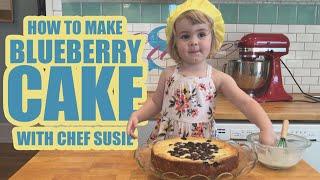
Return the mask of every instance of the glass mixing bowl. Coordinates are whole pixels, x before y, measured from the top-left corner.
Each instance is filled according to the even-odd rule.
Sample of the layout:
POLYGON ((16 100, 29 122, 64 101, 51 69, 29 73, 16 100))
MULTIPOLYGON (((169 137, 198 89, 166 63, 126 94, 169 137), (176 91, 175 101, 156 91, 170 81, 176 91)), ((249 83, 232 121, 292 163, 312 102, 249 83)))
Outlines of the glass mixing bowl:
MULTIPOLYGON (((307 139, 303 137, 292 134, 288 134, 286 139, 287 145, 287 147, 285 148, 274 146, 270 146, 262 144, 259 141, 259 133, 254 133, 247 136, 247 140, 251 143, 252 143, 253 148, 257 154, 259 163, 260 162, 267 167, 274 169, 286 169, 291 167, 297 164, 302 158, 303 154, 306 149, 307 148, 311 146, 311 142, 307 139)), ((279 141, 280 137, 280 133, 276 133, 277 135, 277 141, 279 141)))

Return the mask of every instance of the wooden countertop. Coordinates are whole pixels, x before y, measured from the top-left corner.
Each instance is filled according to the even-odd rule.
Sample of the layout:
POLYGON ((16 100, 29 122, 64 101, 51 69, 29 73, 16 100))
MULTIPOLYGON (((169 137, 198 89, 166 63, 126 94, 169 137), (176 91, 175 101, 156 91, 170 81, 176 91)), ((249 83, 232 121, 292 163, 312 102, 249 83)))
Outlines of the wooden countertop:
MULTIPOLYGON (((133 157, 133 151, 41 151, 36 155, 18 171, 10 179, 98 179, 153 179, 153 177, 149 176, 141 169, 139 167, 133 157)), ((296 120, 320 120, 320 103, 290 102, 270 102, 261 104, 272 120, 281 120, 285 119, 296 120)), ((306 162, 302 160, 295 166, 286 170, 273 170, 266 168, 259 164, 251 173, 237 179, 291 179, 320 179, 320 174, 310 166, 306 162)), ((215 117, 217 119, 237 119, 242 120, 246 119, 241 112, 240 112, 222 96, 217 96, 217 107, 215 117)), ((294 100, 304 99, 301 94, 293 94, 294 100)))
MULTIPOLYGON (((304 100, 311 101, 307 98, 305 98, 302 94, 292 94, 293 98, 293 102, 269 102, 261 103, 261 105, 268 115, 271 120, 282 120, 286 119, 293 120, 301 120, 320 121, 320 103, 297 102, 297 100, 304 100)), ((215 119, 246 120, 247 118, 233 105, 221 94, 216 97, 216 104, 215 119)), ((148 95, 149 97, 153 94, 149 91, 148 95)))
MULTIPOLYGON (((155 179, 151 176, 146 174, 137 164, 133 156, 133 151, 41 151, 36 155, 26 164, 9 179, 60 179, 118 179, 155 179)), ((237 178, 240 179, 251 179, 255 180, 266 179, 291 179, 289 180, 298 179, 320 179, 320 173, 319 173, 302 160, 295 166, 286 170, 273 170, 266 168, 259 164, 247 175, 237 178)))

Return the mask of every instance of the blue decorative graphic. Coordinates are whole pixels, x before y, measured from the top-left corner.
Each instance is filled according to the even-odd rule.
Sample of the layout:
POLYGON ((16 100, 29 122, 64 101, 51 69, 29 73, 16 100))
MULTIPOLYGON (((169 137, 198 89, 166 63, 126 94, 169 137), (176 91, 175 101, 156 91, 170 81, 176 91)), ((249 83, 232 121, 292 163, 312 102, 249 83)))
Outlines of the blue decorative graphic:
POLYGON ((164 68, 156 64, 151 57, 156 51, 157 50, 161 50, 159 51, 165 52, 167 47, 167 45, 166 41, 160 38, 159 35, 159 31, 160 31, 166 27, 167 26, 159 26, 151 31, 148 36, 148 42, 153 48, 150 52, 147 57, 148 61, 149 68, 148 69, 150 72, 152 69, 156 69, 163 70, 164 68))
POLYGON ((159 47, 157 46, 161 47, 158 49, 163 52, 164 51, 166 50, 167 46, 167 45, 166 41, 160 38, 158 34, 159 34, 159 30, 160 31, 166 27, 167 26, 160 26, 156 28, 151 31, 148 36, 148 41, 150 45, 154 48, 159 47))

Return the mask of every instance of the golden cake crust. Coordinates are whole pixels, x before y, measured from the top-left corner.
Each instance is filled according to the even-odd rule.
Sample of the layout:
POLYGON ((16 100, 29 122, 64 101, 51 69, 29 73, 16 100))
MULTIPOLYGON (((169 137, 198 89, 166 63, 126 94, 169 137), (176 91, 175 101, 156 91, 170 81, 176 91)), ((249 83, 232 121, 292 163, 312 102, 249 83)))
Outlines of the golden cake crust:
POLYGON ((237 149, 231 145, 223 141, 219 140, 209 140, 204 138, 190 137, 185 138, 176 138, 160 141, 155 144, 152 148, 151 155, 151 163, 153 164, 154 168, 162 172, 174 172, 182 176, 190 176, 198 174, 214 177, 224 172, 229 172, 238 167, 239 153, 237 149))

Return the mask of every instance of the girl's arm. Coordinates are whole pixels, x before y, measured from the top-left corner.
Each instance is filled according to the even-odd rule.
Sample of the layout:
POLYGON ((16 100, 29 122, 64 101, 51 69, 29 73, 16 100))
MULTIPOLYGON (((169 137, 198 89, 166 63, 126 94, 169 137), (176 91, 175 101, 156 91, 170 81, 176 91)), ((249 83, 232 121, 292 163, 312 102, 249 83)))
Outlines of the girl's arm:
POLYGON ((139 122, 141 122, 149 119, 153 117, 161 111, 163 98, 164 91, 165 87, 166 77, 166 70, 161 73, 156 91, 155 92, 152 96, 152 97, 147 99, 147 100, 140 109, 132 113, 127 125, 127 133, 134 138, 138 138, 134 135, 134 132, 139 122))
POLYGON ((260 130, 260 141, 264 144, 273 145, 274 143, 275 138, 275 134, 273 130, 271 121, 262 107, 252 98, 240 89, 232 78, 232 77, 224 73, 220 72, 218 78, 219 76, 219 82, 218 80, 219 88, 227 99, 239 109, 249 120, 251 122, 257 125, 257 126, 260 130))
POLYGON ((142 107, 138 110, 134 112, 133 112, 131 116, 135 116, 139 121, 140 122, 142 122, 151 118, 158 114, 161 110, 161 105, 154 100, 154 95, 155 97, 154 93, 152 97, 147 99, 147 100, 142 107))

